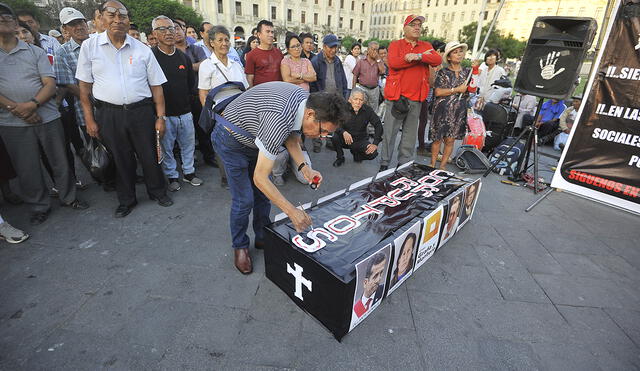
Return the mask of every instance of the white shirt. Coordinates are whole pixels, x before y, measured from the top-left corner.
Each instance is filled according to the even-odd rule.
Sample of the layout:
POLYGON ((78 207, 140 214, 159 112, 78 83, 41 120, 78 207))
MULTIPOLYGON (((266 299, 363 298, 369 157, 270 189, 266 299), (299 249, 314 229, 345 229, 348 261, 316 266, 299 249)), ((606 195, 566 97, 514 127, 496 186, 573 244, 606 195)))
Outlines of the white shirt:
POLYGON ((227 56, 227 66, 220 62, 214 53, 201 63, 198 72, 198 89, 205 90, 210 90, 228 81, 242 82, 246 89, 249 85, 241 63, 235 61, 227 56))
POLYGON ((358 60, 357 58, 350 54, 345 58, 345 59, 343 63, 343 67, 347 82, 347 85, 348 89, 351 89, 353 85, 353 70, 357 64, 358 60))
POLYGON ((55 55, 55 53, 61 46, 57 39, 48 35, 43 34, 39 34, 41 47, 44 49, 47 54, 51 56, 55 55))
POLYGON ((495 81, 499 79, 506 74, 505 70, 501 66, 496 65, 489 71, 487 66, 484 68, 480 68, 480 73, 478 79, 478 86, 480 89, 480 94, 486 101, 491 90, 491 86, 495 81))
POLYGON ((82 82, 93 83, 92 93, 95 98, 102 101, 118 105, 135 103, 143 99, 152 97, 150 86, 159 86, 168 81, 165 76, 150 48, 141 42, 127 35, 124 44, 120 49, 116 49, 107 36, 106 31, 95 37, 85 40, 82 44, 78 60, 78 65, 75 77, 82 82))

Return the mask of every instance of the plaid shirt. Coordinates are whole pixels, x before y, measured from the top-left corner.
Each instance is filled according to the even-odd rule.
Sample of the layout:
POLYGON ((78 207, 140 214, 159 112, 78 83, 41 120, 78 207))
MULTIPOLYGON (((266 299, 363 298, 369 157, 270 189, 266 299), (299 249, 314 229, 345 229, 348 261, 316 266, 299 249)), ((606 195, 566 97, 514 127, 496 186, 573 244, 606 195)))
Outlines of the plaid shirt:
MULTIPOLYGON (((78 81, 75 77, 78 59, 81 45, 80 45, 72 39, 65 43, 55 52, 54 63, 54 70, 56 77, 57 85, 78 85, 78 81)), ((79 98, 74 96, 74 106, 78 125, 85 126, 85 120, 84 115, 79 98)))

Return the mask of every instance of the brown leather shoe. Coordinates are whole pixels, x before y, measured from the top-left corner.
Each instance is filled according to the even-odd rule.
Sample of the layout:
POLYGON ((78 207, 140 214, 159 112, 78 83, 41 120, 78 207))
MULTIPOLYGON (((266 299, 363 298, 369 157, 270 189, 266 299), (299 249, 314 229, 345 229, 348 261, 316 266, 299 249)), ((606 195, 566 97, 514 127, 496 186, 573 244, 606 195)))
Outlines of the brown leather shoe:
POLYGON ((243 274, 250 274, 252 271, 252 264, 248 249, 246 247, 242 249, 234 249, 234 263, 236 268, 243 274))

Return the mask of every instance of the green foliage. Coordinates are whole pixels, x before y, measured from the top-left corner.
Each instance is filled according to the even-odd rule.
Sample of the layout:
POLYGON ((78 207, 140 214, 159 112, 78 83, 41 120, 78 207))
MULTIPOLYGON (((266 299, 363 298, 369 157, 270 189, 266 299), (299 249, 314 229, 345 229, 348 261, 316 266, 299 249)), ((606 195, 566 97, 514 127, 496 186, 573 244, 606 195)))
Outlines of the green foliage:
POLYGON ((123 2, 130 12, 131 22, 136 24, 140 30, 148 33, 151 29, 151 23, 154 18, 159 15, 164 15, 170 18, 181 18, 185 20, 188 25, 192 25, 198 27, 203 20, 202 16, 197 13, 191 8, 172 0, 128 0, 123 2))
POLYGON ((351 48, 352 45, 356 43, 357 43, 357 39, 351 36, 346 36, 342 38, 341 43, 342 47, 346 50, 344 51, 348 53, 351 48))
POLYGON ((34 13, 37 19, 41 23, 49 24, 49 17, 41 9, 34 4, 32 0, 5 0, 4 3, 12 8, 14 12, 18 12, 20 10, 25 10, 34 13))
MULTIPOLYGON (((501 50, 503 58, 520 58, 522 55, 526 46, 526 42, 515 39, 512 34, 504 35, 497 29, 496 29, 490 34, 485 47, 486 49, 497 48, 501 50)), ((461 33, 460 41, 468 44, 470 49, 472 50, 476 34, 477 22, 472 22, 462 28, 461 33)), ((489 29, 489 25, 484 25, 481 32, 480 43, 483 41, 489 29)))

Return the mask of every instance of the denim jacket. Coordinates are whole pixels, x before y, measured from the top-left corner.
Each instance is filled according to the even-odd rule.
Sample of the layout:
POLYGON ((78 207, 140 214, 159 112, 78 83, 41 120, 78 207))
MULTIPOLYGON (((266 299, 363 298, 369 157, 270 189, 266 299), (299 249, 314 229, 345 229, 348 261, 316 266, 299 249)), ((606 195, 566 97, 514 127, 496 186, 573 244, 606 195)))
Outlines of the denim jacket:
MULTIPOLYGON (((327 69, 326 60, 322 51, 320 51, 317 55, 312 58, 311 61, 317 76, 317 81, 310 83, 310 92, 324 91, 325 88, 326 74, 327 69)), ((336 56, 333 61, 336 84, 338 91, 342 91, 343 97, 348 98, 348 90, 346 76, 340 59, 336 56)))

